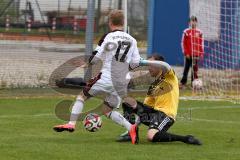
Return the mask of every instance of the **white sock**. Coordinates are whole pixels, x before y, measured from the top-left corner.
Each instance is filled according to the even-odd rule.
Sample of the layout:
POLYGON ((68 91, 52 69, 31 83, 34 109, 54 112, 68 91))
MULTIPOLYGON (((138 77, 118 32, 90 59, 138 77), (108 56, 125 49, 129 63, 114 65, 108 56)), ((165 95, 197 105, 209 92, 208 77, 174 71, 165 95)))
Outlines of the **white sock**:
POLYGON ((141 117, 135 114, 135 123, 138 125, 140 125, 141 121, 140 118, 141 117))
POLYGON ((125 127, 129 132, 131 128, 131 124, 118 112, 116 111, 113 111, 109 112, 107 116, 111 119, 116 123, 124 127, 125 127))
POLYGON ((74 125, 76 125, 76 123, 81 112, 82 112, 84 103, 83 102, 83 101, 77 99, 72 108, 72 110, 70 118, 69 124, 74 125))

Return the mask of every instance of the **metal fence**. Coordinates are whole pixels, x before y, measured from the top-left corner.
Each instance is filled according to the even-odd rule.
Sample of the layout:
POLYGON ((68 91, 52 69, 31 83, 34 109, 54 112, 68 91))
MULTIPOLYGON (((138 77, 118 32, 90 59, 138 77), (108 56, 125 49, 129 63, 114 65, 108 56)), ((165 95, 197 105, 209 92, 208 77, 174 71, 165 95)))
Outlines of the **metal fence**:
MULTIPOLYGON (((96 44, 100 37, 108 31, 108 15, 111 10, 116 9, 124 9, 124 0, 95 0, 94 9, 91 17, 94 21, 94 29, 92 33, 91 30, 86 31, 87 28, 88 0, 4 0, 0 0, 0 73, 0 88, 44 87, 48 86, 51 73, 65 62, 74 57, 83 55, 92 48, 92 45, 96 44), (90 39, 93 34, 93 41, 90 39)), ((127 6, 128 23, 131 33, 138 41, 141 47, 146 47, 147 35, 147 17, 148 0, 129 0, 127 6)), ((73 77, 81 77, 84 71, 79 68, 68 76, 73 77)))
MULTIPOLYGON (((6 34, 16 33, 30 35, 37 35, 58 36, 75 35, 84 37, 86 29, 88 0, 50 0, 52 1, 44 0, 0 0, 0 32, 6 34)), ((139 40, 146 41, 147 37, 147 24, 148 0, 132 0, 127 2, 128 26, 129 24, 130 32, 139 40)), ((101 34, 108 31, 107 23, 108 19, 107 17, 110 11, 114 9, 124 9, 124 0, 95 0, 94 23, 94 32, 97 34, 101 34)))

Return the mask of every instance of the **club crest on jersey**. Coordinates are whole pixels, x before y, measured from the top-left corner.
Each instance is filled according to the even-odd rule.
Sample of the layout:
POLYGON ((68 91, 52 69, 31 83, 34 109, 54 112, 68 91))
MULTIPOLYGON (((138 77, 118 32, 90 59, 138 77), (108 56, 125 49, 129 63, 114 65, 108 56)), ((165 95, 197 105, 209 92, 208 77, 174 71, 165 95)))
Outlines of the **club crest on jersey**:
POLYGON ((115 50, 117 48, 117 44, 113 42, 108 42, 104 47, 105 51, 109 51, 108 52, 115 50))

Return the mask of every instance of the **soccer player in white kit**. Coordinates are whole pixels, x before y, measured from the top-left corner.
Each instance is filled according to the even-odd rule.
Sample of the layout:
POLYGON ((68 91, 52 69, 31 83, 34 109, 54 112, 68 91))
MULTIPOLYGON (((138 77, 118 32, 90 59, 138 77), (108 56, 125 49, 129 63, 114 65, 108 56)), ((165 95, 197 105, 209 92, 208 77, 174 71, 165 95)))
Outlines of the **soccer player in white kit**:
POLYGON ((101 40, 100 40, 96 49, 93 53, 89 60, 89 64, 93 64, 99 62, 97 61, 102 61, 102 68, 100 73, 94 78, 90 80, 84 88, 82 92, 78 95, 74 104, 72 110, 69 123, 55 126, 54 130, 58 132, 67 131, 71 132, 75 130, 75 126, 79 116, 83 109, 84 102, 91 97, 100 95, 104 95, 103 114, 118 124, 125 127, 129 131, 133 145, 134 144, 138 143, 138 129, 137 125, 133 125, 126 120, 119 112, 112 110, 119 106, 121 102, 121 98, 125 97, 127 93, 127 86, 130 79, 129 70, 133 69, 139 65, 140 61, 140 57, 138 49, 136 40, 130 35, 124 32, 123 33, 124 19, 124 13, 120 10, 113 10, 109 15, 109 27, 111 31, 107 34, 103 36, 101 40))

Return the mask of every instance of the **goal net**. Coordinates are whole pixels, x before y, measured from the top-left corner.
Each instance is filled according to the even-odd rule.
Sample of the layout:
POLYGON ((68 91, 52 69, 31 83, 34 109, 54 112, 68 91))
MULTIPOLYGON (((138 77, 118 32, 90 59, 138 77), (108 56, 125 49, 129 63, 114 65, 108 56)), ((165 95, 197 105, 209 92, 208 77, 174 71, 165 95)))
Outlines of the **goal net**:
POLYGON ((240 0, 190 0, 190 15, 194 15, 198 17, 198 27, 203 31, 205 42, 205 50, 204 59, 201 61, 199 73, 203 83, 203 88, 200 90, 194 90, 194 94, 206 97, 229 99, 239 103, 240 95, 240 0))

